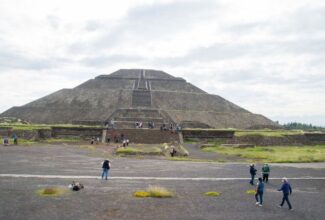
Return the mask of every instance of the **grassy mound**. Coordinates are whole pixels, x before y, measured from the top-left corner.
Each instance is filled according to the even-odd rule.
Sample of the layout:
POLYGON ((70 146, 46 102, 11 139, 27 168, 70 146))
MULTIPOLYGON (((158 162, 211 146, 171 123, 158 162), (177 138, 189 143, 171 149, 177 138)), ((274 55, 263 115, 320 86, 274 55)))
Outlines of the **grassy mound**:
POLYGON ((54 187, 45 187, 47 188, 43 188, 36 191, 37 194, 41 196, 59 196, 64 194, 67 193, 68 190, 66 189, 54 187))
POLYGON ((211 191, 207 192, 203 195, 216 197, 220 196, 221 193, 216 191, 211 191))
POLYGON ((254 148, 241 148, 226 146, 228 147, 219 146, 207 147, 202 149, 203 151, 208 152, 215 152, 227 155, 234 156, 239 156, 239 157, 253 160, 257 160, 263 162, 284 163, 307 162, 325 162, 325 145, 317 145, 315 146, 268 146, 266 147, 258 146, 254 148))
POLYGON ((170 198, 174 196, 174 194, 170 191, 167 189, 163 187, 157 186, 149 186, 146 191, 138 191, 134 193, 134 196, 137 197, 146 197, 163 198, 170 198))
POLYGON ((121 147, 116 150, 116 154, 121 155, 162 155, 162 150, 158 147, 144 147, 138 146, 140 147, 121 147))

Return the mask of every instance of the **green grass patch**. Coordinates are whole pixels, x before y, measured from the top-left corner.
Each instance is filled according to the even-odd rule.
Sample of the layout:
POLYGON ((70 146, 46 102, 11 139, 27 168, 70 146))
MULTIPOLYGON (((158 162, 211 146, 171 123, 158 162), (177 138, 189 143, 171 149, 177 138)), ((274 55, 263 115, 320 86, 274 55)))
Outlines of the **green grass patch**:
POLYGON ((136 197, 146 197, 163 198, 170 198, 174 196, 174 194, 170 191, 164 187, 158 186, 150 186, 144 191, 136 191, 133 195, 136 197))
POLYGON ((275 130, 263 129, 261 130, 241 130, 235 131, 235 134, 233 134, 237 137, 248 136, 258 136, 275 137, 283 137, 289 135, 302 135, 305 133, 301 130, 275 130))
POLYGON ((257 194, 255 193, 257 192, 253 189, 248 189, 250 190, 246 190, 246 194, 253 195, 257 194))
POLYGON ((12 123, 0 123, 0 127, 7 128, 11 128, 14 130, 23 130, 30 131, 44 129, 51 129, 51 127, 55 127, 72 128, 80 127, 85 128, 102 128, 102 126, 83 125, 65 124, 30 124, 12 123))
POLYGON ((162 155, 162 149, 158 147, 121 147, 116 150, 116 154, 123 155, 162 155))
POLYGON ((199 142, 199 140, 198 139, 186 138, 185 140, 184 138, 184 143, 191 144, 195 144, 199 142))
POLYGON ((264 147, 258 146, 254 148, 248 148, 224 147, 219 146, 203 148, 202 150, 206 152, 215 152, 227 155, 233 156, 237 156, 243 158, 264 162, 275 163, 281 163, 310 162, 325 162, 325 145, 318 145, 314 146, 270 146, 264 147))
POLYGON ((75 137, 76 138, 72 137, 74 138, 70 137, 72 138, 51 138, 42 140, 43 143, 77 143, 82 141, 81 138, 75 137))
POLYGON ((216 191, 211 191, 204 193, 204 195, 209 196, 216 197, 220 196, 221 193, 216 191))
POLYGON ((69 191, 66 189, 54 187, 47 187, 45 188, 44 188, 36 190, 36 194, 38 194, 40 196, 59 196, 67 193, 69 191))

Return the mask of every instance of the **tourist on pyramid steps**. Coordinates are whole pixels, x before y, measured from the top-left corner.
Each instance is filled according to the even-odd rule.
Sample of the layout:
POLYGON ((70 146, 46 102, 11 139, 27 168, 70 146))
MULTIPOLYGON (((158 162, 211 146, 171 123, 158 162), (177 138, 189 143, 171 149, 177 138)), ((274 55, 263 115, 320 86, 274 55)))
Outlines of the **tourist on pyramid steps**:
POLYGON ((105 180, 107 180, 108 175, 110 167, 111 167, 110 161, 108 160, 104 160, 102 164, 102 174, 101 176, 103 180, 105 176, 105 180))
POLYGON ((270 172, 270 168, 268 164, 266 163, 265 163, 262 168, 262 170, 263 182, 269 183, 268 182, 268 180, 270 172))
POLYGON ((256 201, 256 205, 261 206, 262 206, 263 202, 264 185, 264 183, 261 177, 260 178, 259 176, 258 181, 256 188, 256 192, 255 197, 256 201))
POLYGON ((3 140, 3 144, 4 146, 8 146, 9 144, 9 140, 6 136, 3 140))
POLYGON ((292 206, 289 200, 289 195, 293 194, 292 193, 292 189, 291 186, 288 181, 286 177, 283 177, 282 180, 283 183, 280 189, 278 189, 278 191, 282 191, 283 192, 283 196, 282 201, 280 205, 278 207, 282 208, 284 204, 285 200, 286 201, 289 207, 289 210, 293 210, 292 206))
POLYGON ((250 166, 250 173, 251 177, 250 184, 253 185, 254 185, 254 180, 257 170, 256 171, 255 166, 256 165, 252 164, 250 166))

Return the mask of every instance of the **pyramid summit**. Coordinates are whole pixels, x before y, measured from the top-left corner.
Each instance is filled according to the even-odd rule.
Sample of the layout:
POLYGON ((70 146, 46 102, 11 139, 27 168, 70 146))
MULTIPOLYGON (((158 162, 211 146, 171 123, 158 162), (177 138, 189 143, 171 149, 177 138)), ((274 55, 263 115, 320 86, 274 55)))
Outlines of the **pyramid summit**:
POLYGON ((54 123, 93 124, 101 125, 108 121, 114 121, 117 127, 122 128, 133 128, 136 121, 141 121, 146 125, 147 122, 153 122, 158 126, 164 123, 177 123, 184 127, 227 128, 248 128, 277 127, 277 124, 262 115, 254 114, 232 103, 217 95, 209 94, 201 89, 187 82, 183 78, 175 77, 162 71, 145 69, 121 69, 108 75, 100 75, 72 89, 63 89, 27 104, 20 107, 13 107, 1 114, 0 117, 16 117, 34 123, 43 123, 47 124, 54 123))

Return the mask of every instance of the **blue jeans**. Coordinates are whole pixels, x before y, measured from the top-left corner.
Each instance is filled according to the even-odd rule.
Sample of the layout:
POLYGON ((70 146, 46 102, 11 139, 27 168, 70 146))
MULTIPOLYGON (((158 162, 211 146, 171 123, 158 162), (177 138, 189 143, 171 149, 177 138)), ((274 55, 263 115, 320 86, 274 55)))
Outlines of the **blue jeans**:
POLYGON ((289 207, 289 209, 292 209, 291 202, 290 204, 289 198, 289 194, 283 194, 283 198, 281 204, 279 205, 283 206, 285 201, 286 201, 289 207))
POLYGON ((108 174, 108 169, 107 168, 103 168, 102 175, 102 180, 104 177, 104 175, 106 180, 107 180, 108 174))
POLYGON ((261 205, 263 202, 263 192, 259 192, 259 190, 255 195, 256 202, 259 202, 261 205), (259 199, 258 201, 258 197, 259 195, 259 199))
POLYGON ((251 174, 251 179, 250 184, 253 185, 254 185, 254 181, 255 175, 251 174))

